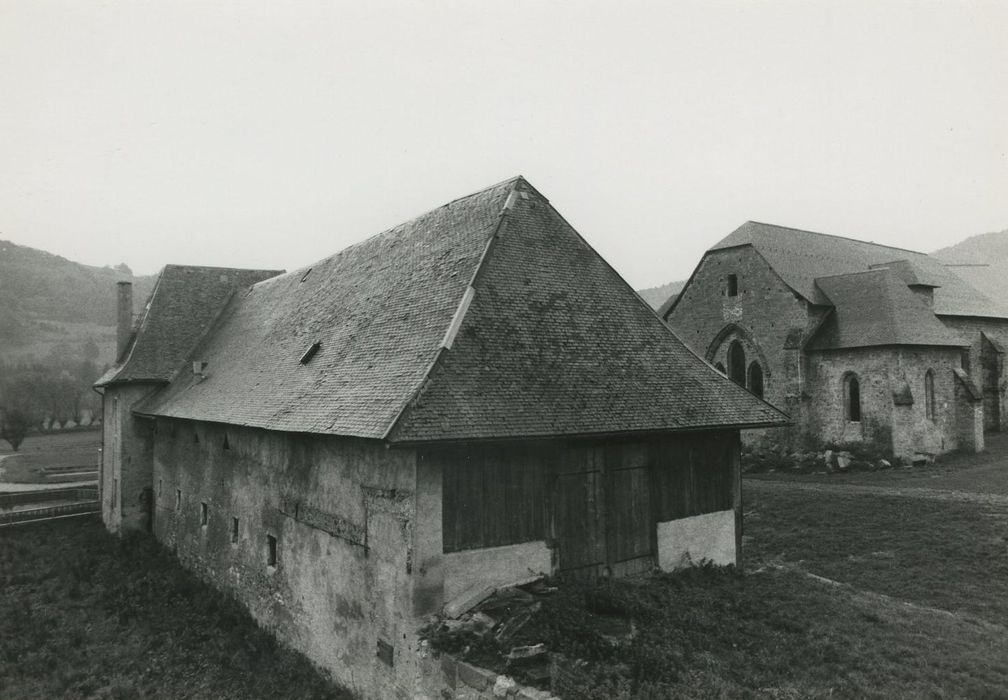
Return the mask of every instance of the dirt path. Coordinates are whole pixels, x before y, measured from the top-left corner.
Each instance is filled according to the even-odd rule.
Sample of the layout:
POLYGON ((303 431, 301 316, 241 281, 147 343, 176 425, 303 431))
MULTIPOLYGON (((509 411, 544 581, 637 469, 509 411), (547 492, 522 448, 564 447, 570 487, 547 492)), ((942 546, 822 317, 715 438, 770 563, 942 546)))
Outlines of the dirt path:
POLYGON ((811 482, 802 482, 778 480, 769 481, 746 478, 743 482, 743 492, 765 492, 786 490, 841 495, 866 495, 917 498, 1008 507, 1008 496, 952 490, 894 486, 873 486, 853 484, 830 484, 811 482))

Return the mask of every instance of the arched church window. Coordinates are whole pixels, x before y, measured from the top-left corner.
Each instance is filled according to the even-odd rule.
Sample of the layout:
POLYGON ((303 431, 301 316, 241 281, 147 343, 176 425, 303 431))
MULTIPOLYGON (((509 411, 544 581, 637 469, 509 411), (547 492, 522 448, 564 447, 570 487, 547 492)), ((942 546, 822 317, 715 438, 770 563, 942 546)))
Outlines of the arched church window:
POLYGON ((764 374, 760 364, 755 361, 749 365, 748 376, 748 380, 747 384, 750 391, 752 393, 760 398, 764 398, 764 374))
POLYGON ((929 369, 925 374, 925 404, 926 418, 934 421, 935 413, 934 374, 933 370, 929 369))
POLYGON ((727 355, 728 371, 728 377, 741 386, 746 386, 746 361, 744 349, 740 341, 736 340, 730 344, 727 355))
POLYGON ((861 407, 860 386, 858 377, 855 374, 851 373, 845 376, 844 383, 844 409, 846 420, 853 422, 861 422, 861 407))

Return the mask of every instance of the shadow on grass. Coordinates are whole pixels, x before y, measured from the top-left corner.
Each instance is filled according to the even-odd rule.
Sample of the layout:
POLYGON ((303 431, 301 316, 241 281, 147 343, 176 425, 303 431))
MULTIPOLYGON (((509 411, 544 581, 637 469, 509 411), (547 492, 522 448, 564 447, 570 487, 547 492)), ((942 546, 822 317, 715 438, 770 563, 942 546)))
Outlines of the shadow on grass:
POLYGON ((335 687, 303 657, 286 649, 255 624, 242 607, 195 578, 149 537, 112 538, 96 520, 70 520, 0 531, 0 697, 127 698, 351 698, 351 694, 335 687))

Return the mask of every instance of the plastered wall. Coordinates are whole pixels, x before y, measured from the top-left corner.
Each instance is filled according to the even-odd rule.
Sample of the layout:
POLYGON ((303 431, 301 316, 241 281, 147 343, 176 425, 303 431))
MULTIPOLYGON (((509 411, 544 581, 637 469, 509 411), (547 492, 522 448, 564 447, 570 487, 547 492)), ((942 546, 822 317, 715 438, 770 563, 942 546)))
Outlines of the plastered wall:
POLYGON ((375 441, 280 433, 187 421, 159 421, 154 443, 155 536, 175 551, 181 562, 218 587, 240 599, 259 623, 332 674, 340 683, 369 698, 398 698, 409 690, 416 660, 416 624, 412 608, 416 498, 415 453, 391 449, 375 441), (270 536, 276 540, 276 566, 270 566, 270 536))
POLYGON ((156 385, 138 383, 108 386, 103 395, 103 446, 100 485, 103 522, 111 532, 118 533, 134 530, 146 531, 150 524, 150 504, 152 477, 153 422, 133 417, 131 408, 154 390, 156 385))

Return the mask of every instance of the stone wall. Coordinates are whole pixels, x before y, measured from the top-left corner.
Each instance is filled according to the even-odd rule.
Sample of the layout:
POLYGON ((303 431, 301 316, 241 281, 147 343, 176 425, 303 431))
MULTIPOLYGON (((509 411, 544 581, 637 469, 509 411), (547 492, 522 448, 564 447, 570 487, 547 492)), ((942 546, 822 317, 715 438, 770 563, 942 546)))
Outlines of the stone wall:
MULTIPOLYGON (((941 319, 944 324, 970 344, 968 350, 967 371, 981 389, 983 380, 981 352, 983 333, 996 342, 1003 348, 1008 348, 1008 320, 952 316, 942 316, 941 319)), ((1000 412, 1000 430, 1008 429, 1008 404, 1005 400, 1004 381, 1004 363, 1002 362, 1000 378, 998 382, 1000 412)))
POLYGON ((330 673, 342 684, 369 698, 408 697, 417 657, 416 623, 412 608, 416 476, 414 452, 387 448, 377 441, 280 433, 195 422, 159 420, 154 449, 155 537, 175 551, 183 564, 242 602, 258 622, 330 673), (270 562, 274 542, 276 560, 270 562))
POLYGON ((811 433, 824 445, 864 441, 890 445, 895 456, 910 460, 940 454, 957 448, 959 432, 954 371, 959 366, 959 351, 955 348, 928 348, 884 347, 826 351, 810 353, 808 382, 811 433), (850 372, 856 374, 860 384, 862 421, 855 424, 846 419, 844 404, 844 376, 850 372), (926 417, 925 374, 930 369, 934 374, 935 413, 932 419, 926 417), (911 403, 901 399, 894 400, 894 395, 906 396, 908 390, 911 403))
POLYGON ((132 407, 152 392, 157 385, 137 383, 107 386, 103 395, 103 415, 102 428, 103 451, 99 485, 103 521, 110 532, 118 533, 134 530, 146 531, 150 525, 150 505, 152 478, 153 422, 136 418, 131 412, 132 407))
POLYGON ((784 283, 761 256, 749 246, 710 251, 705 255, 666 320, 675 333, 698 354, 715 364, 720 363, 727 368, 727 349, 732 340, 740 339, 746 351, 746 365, 759 358, 764 370, 764 398, 790 416, 795 423, 795 427, 763 431, 747 431, 748 440, 768 434, 771 438, 789 443, 794 433, 800 433, 804 422, 800 400, 804 383, 801 344, 808 332, 818 322, 807 303, 784 283), (732 298, 724 294, 725 280, 729 274, 737 275, 738 295, 732 298))

